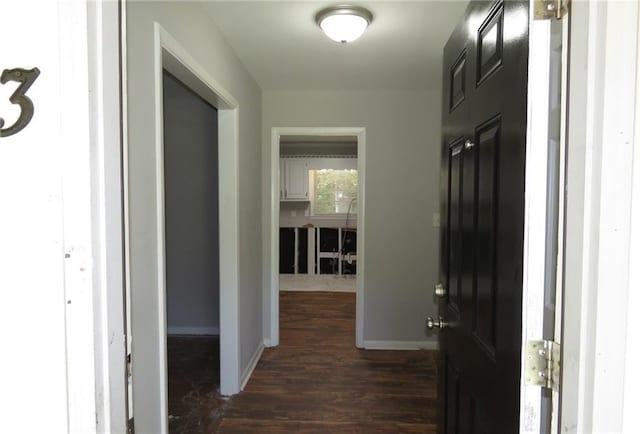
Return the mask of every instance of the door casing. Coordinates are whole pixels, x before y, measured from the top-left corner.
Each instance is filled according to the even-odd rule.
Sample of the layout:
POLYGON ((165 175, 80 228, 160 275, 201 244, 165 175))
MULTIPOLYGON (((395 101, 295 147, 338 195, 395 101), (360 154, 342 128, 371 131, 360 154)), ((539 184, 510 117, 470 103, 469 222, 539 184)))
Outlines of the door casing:
MULTIPOLYGON (((167 432, 168 423, 167 386, 166 309, 165 242, 164 217, 163 106, 162 75, 164 68, 218 109, 219 130, 218 134, 219 152, 219 199, 221 204, 219 213, 220 235, 219 242, 220 262, 220 394, 231 395, 240 392, 238 305, 239 248, 238 225, 238 198, 239 194, 238 173, 238 102, 224 87, 201 66, 177 40, 156 22, 154 26, 154 57, 155 135, 155 165, 156 169, 155 188, 156 213, 157 268, 158 320, 159 339, 157 359, 160 366, 158 380, 161 393, 159 398, 162 432, 167 432)), ((134 397, 136 396, 135 379, 135 340, 133 346, 133 377, 134 397)), ((124 155, 128 154, 128 143, 125 135, 124 155)), ((129 248, 127 251, 127 270, 130 270, 129 248)), ((125 197, 128 197, 128 183, 124 182, 125 197)), ((125 160, 124 173, 129 170, 125 160)), ((144 396, 144 391, 139 391, 137 396, 144 396)), ((128 212, 124 219, 129 224, 128 212)), ((129 232, 126 228, 127 240, 129 232)))
POLYGON ((640 384, 637 367, 640 359, 636 335, 640 326, 638 286, 640 196, 639 192, 640 94, 640 47, 639 36, 640 8, 637 2, 576 2, 571 2, 571 10, 567 177, 566 230, 566 261, 564 273, 563 364, 560 428, 562 433, 607 432, 637 433, 640 429, 636 411, 640 405, 637 391, 640 384))
POLYGON ((563 259, 561 245, 563 237, 564 173, 564 159, 566 144, 564 134, 566 107, 564 99, 566 66, 566 45, 567 15, 560 23, 534 19, 533 2, 531 2, 529 28, 528 107, 525 188, 525 239, 523 261, 523 276, 522 319, 520 432, 524 434, 546 432, 540 428, 549 425, 553 418, 557 426, 557 395, 553 397, 553 414, 542 411, 542 400, 540 388, 527 386, 524 380, 527 354, 526 345, 528 340, 552 339, 559 343, 561 336, 544 336, 544 321, 555 323, 558 331, 561 321, 561 274, 563 259), (557 24, 561 24, 564 38, 561 42, 562 58, 554 57, 552 51, 556 42, 551 28, 557 24), (553 106, 552 101, 558 101, 560 106, 553 106), (558 168, 558 173, 553 173, 552 167, 558 168), (560 82, 554 82, 560 74, 560 82))
POLYGON ((265 346, 270 347, 279 345, 279 226, 280 194, 280 137, 288 135, 329 136, 338 136, 351 135, 357 137, 358 200, 357 229, 358 227, 357 248, 358 254, 356 278, 356 336, 355 343, 358 348, 364 348, 364 338, 363 334, 365 317, 364 306, 364 275, 366 267, 364 246, 365 230, 364 226, 366 205, 365 187, 366 131, 365 127, 273 127, 271 131, 270 164, 269 230, 268 247, 269 267, 267 271, 267 293, 264 294, 266 302, 264 308, 265 322, 265 346))

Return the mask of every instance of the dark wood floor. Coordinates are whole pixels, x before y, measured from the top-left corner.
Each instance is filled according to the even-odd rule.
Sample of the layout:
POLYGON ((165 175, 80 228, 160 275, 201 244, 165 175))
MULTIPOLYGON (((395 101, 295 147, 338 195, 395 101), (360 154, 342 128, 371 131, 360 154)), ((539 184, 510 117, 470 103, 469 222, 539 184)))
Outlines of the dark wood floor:
POLYGON ((364 351, 355 348, 355 293, 283 292, 280 299, 281 319, 280 347, 266 349, 244 391, 230 399, 225 400, 210 396, 192 412, 190 422, 182 421, 181 425, 187 429, 172 429, 172 433, 201 432, 226 434, 295 433, 365 433, 370 434, 435 433, 437 420, 437 394, 436 351, 364 351))
POLYGON ((219 336, 169 336, 167 340, 168 370, 168 388, 169 432, 178 434, 197 433, 207 432, 208 425, 220 418, 220 412, 224 405, 225 401, 219 394, 219 336))

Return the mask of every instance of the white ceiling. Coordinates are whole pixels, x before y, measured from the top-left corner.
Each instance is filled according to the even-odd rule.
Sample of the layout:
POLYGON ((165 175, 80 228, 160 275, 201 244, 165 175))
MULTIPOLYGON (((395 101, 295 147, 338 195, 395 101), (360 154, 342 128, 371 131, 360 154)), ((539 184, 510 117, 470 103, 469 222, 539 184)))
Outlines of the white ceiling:
POLYGON ((204 7, 231 46, 263 90, 377 90, 381 89, 406 90, 424 89, 438 87, 441 80, 441 57, 444 44, 467 5, 467 1, 371 1, 354 3, 372 10, 374 20, 360 40, 347 44, 340 44, 328 39, 313 20, 317 11, 336 2, 311 0, 285 1, 258 1, 209 1, 204 3, 204 7))

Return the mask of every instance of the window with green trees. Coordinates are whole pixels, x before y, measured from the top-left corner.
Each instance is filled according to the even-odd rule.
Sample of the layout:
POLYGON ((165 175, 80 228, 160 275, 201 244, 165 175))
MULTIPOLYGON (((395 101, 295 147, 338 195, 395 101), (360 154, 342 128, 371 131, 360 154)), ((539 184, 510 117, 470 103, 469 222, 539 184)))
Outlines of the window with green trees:
POLYGON ((344 170, 322 169, 320 170, 310 170, 310 185, 313 189, 312 196, 312 209, 314 215, 336 215, 349 214, 356 215, 357 209, 358 171, 350 169, 344 170))

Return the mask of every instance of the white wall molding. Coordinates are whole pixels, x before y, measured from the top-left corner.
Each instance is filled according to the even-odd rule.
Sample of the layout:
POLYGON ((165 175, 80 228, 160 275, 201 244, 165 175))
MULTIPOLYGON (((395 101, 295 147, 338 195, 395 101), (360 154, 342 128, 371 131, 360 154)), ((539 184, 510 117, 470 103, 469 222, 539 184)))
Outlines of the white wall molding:
POLYGON ((437 340, 411 341, 398 341, 388 340, 372 341, 366 340, 364 343, 364 349, 367 350, 439 350, 439 344, 437 340))
POLYGON ((260 359, 265 347, 265 343, 260 343, 253 354, 249 362, 243 372, 241 377, 240 386, 240 390, 244 390, 245 387, 257 365, 260 359))

